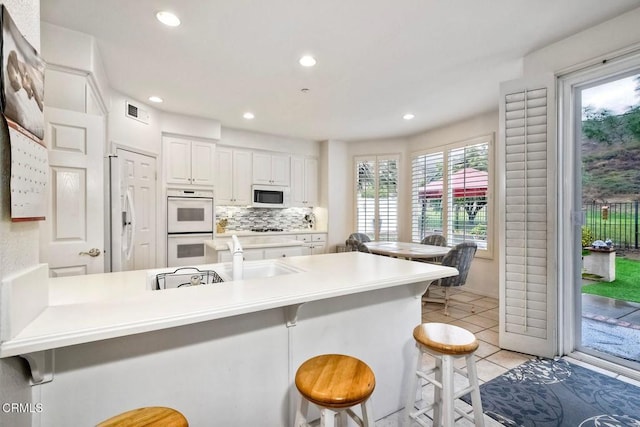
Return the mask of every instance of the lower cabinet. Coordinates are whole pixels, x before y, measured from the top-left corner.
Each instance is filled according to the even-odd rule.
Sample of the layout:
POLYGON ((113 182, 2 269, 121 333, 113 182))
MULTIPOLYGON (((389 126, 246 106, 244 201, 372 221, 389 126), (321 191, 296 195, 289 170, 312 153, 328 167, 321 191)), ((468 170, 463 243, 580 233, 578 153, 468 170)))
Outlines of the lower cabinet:
POLYGON ((312 234, 303 234, 297 235, 297 239, 306 242, 303 244, 302 253, 304 255, 314 255, 321 254, 325 253, 326 241, 326 233, 314 233, 312 234))
MULTIPOLYGON (((302 246, 289 246, 287 247, 257 248, 245 249, 243 251, 243 257, 245 261, 249 261, 271 259, 276 259, 286 257, 303 255, 304 254, 302 246)), ((232 261, 232 255, 230 251, 227 250, 223 251, 218 251, 218 257, 217 262, 228 262, 232 261)))
POLYGON ((290 247, 281 247, 264 249, 264 259, 273 259, 294 256, 298 256, 303 254, 302 250, 302 246, 294 246, 290 247))

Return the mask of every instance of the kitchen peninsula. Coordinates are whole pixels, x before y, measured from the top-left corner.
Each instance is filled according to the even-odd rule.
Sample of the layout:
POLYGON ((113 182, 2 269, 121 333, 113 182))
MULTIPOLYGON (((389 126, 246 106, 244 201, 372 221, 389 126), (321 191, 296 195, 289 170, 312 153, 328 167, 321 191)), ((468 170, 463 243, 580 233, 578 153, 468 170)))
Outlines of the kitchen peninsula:
MULTIPOLYGON (((42 403, 43 412, 31 415, 41 426, 92 425, 115 414, 140 406, 169 406, 182 411, 192 425, 253 425, 276 426, 290 425, 292 411, 298 398, 292 385, 295 371, 302 362, 313 355, 332 352, 351 354, 367 362, 376 373, 377 385, 371 401, 377 419, 397 410, 403 406, 402 383, 413 348, 411 330, 421 319, 421 295, 432 280, 457 274, 452 268, 355 252, 337 254, 291 257, 278 261, 302 272, 264 278, 158 291, 150 291, 147 272, 143 271, 45 279, 32 291, 47 293, 47 305, 30 319, 20 319, 24 326, 3 331, 0 357, 22 356, 30 360, 34 379, 39 382, 33 386, 33 402, 42 403)), ((11 315, 29 304, 16 292, 13 298, 3 298, 3 312, 11 315)), ((3 295, 11 295, 11 281, 3 281, 3 295)), ((222 268, 223 264, 212 264, 203 268, 222 268)))

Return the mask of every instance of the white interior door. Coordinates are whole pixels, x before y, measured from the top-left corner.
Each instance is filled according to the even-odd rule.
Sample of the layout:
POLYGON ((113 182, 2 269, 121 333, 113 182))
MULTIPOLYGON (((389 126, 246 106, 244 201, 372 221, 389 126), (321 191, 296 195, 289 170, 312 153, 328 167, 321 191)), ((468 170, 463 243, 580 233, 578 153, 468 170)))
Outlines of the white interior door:
POLYGON ((104 117, 53 108, 45 107, 45 140, 49 153, 50 175, 50 194, 48 215, 46 221, 41 224, 41 233, 40 260, 49 264, 50 273, 52 277, 104 272, 104 236, 103 163, 102 159, 105 136, 104 117))
POLYGON ((120 163, 122 194, 126 194, 128 190, 132 196, 135 220, 132 225, 133 249, 129 259, 123 258, 123 270, 132 270, 156 268, 156 215, 158 211, 156 201, 156 158, 119 148, 116 153, 120 163))

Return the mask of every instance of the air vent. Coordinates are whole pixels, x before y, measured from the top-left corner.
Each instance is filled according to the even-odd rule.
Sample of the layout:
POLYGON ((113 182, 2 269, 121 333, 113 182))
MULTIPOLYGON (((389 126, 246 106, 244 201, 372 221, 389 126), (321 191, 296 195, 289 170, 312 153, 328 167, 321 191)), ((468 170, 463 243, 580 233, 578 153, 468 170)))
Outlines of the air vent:
POLYGON ((126 102, 126 106, 125 115, 128 117, 149 125, 149 113, 133 104, 126 102))

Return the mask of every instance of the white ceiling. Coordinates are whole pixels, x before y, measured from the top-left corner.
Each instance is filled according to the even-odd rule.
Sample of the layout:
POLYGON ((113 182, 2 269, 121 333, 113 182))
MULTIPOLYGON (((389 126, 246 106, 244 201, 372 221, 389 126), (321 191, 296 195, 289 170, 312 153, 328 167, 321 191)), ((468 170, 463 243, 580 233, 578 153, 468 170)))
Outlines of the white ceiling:
POLYGON ((163 97, 162 110, 219 120, 225 126, 316 140, 357 140, 410 135, 481 112, 497 109, 499 82, 519 77, 523 55, 639 6, 639 0, 490 0, 399 0, 226 0, 41 0, 41 20, 92 35, 97 41, 111 88, 144 102, 151 94, 163 97), (154 18, 158 10, 171 10, 179 16, 183 24, 176 28, 165 27, 154 18), (309 70, 298 65, 298 58, 307 52, 317 57, 318 64, 309 70), (252 111, 256 117, 252 122, 242 118, 244 111, 252 111), (417 115, 411 122, 401 119, 406 111, 417 115))

